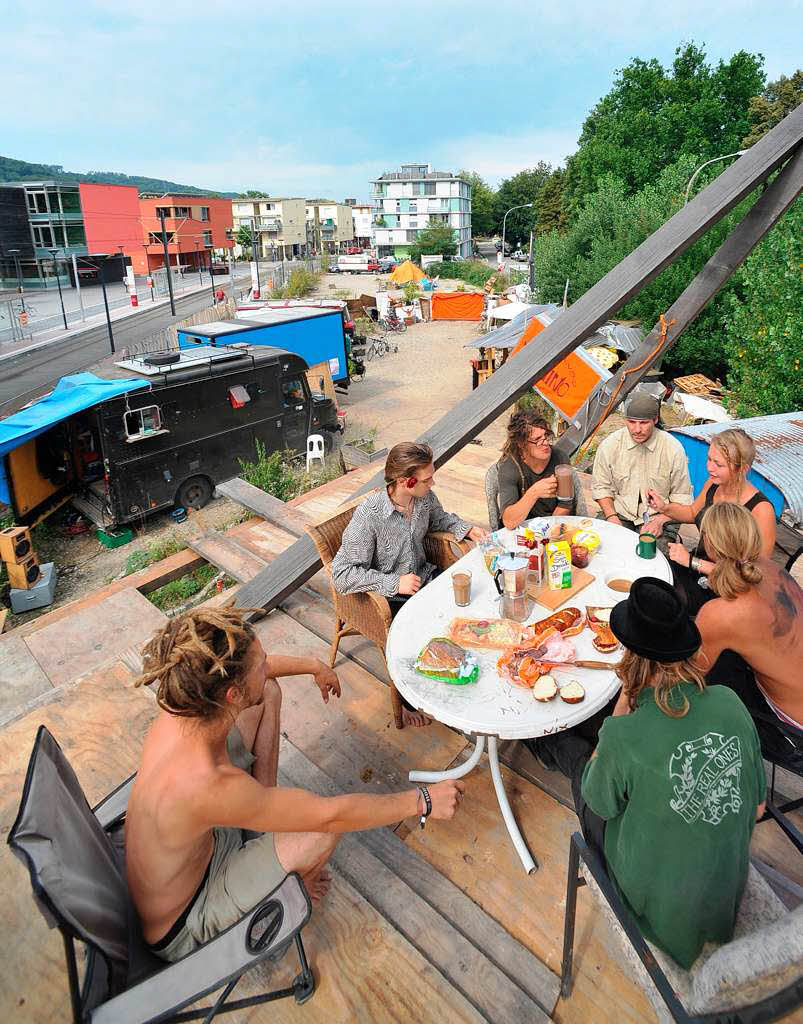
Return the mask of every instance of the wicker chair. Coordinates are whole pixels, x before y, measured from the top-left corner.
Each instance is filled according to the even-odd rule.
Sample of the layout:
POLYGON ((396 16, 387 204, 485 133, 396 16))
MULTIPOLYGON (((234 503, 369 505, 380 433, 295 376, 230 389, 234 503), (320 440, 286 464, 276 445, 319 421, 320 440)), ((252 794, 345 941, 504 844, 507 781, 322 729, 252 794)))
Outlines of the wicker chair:
MULTIPOLYGON (((388 632, 392 618, 389 603, 385 597, 375 592, 368 592, 344 595, 337 592, 332 582, 331 564, 341 545, 343 533, 351 519, 355 505, 317 526, 307 528, 329 577, 336 618, 335 631, 329 664, 334 667, 340 641, 344 636, 361 635, 375 644, 381 653, 384 662, 388 632)), ((450 567, 472 547, 468 541, 459 541, 449 532, 431 532, 425 538, 424 544, 427 560, 442 569, 450 567)), ((391 701, 396 728, 403 728, 401 697, 391 680, 391 701)))

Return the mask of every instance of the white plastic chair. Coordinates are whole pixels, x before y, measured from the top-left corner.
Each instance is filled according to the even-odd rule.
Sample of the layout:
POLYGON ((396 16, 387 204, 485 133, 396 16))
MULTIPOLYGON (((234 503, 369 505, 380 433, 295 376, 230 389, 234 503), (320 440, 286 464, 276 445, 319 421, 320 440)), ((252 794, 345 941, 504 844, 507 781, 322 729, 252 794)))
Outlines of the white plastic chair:
POLYGON ((325 455, 324 440, 322 436, 318 434, 308 435, 307 442, 306 469, 309 473, 311 462, 316 459, 320 460, 321 466, 325 466, 325 455))

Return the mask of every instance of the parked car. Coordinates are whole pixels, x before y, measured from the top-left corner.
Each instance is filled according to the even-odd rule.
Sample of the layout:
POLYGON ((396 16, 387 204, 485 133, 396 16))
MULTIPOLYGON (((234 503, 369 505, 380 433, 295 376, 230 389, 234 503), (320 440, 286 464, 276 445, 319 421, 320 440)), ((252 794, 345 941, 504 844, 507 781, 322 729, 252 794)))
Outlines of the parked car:
POLYGON ((389 273, 396 269, 398 263, 394 257, 387 256, 379 259, 378 261, 381 273, 389 273))
POLYGON ((520 249, 516 249, 512 254, 511 259, 518 261, 526 261, 529 255, 520 249))

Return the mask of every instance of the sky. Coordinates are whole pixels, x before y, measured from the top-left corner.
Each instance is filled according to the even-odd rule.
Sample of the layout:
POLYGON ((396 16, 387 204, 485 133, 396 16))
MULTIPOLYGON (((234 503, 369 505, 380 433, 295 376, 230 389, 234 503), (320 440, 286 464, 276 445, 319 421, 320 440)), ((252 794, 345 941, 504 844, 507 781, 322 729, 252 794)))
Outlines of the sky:
POLYGON ((0 118, 0 155, 61 166, 70 171, 108 170, 151 176, 220 191, 262 190, 273 195, 367 199, 372 178, 410 162, 430 163, 435 170, 477 170, 491 185, 543 160, 557 167, 574 151, 584 118, 611 87, 617 71, 636 57, 671 64, 676 47, 692 40, 704 48, 712 64, 743 49, 763 55, 768 81, 802 66, 803 0, 665 0, 661 3, 632 0, 505 0, 499 5, 474 0, 411 0, 387 2, 242 0, 237 5, 199 0, 40 1, 0 0, 5 100, 0 118))

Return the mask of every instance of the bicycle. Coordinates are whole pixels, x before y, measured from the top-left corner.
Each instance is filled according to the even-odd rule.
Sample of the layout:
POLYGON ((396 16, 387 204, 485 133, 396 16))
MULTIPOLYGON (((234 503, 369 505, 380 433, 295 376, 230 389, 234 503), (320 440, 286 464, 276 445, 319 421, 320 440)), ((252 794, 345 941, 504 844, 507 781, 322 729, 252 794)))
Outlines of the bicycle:
POLYGON ((376 355, 382 357, 392 351, 398 353, 398 346, 394 345, 392 348, 385 335, 372 337, 366 351, 366 359, 370 361, 376 355))
POLYGON ((379 322, 386 330, 397 333, 401 333, 407 330, 406 324, 399 318, 395 315, 390 315, 379 322))

